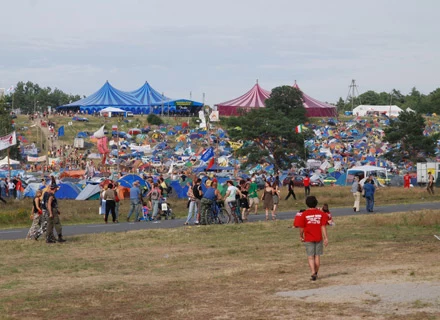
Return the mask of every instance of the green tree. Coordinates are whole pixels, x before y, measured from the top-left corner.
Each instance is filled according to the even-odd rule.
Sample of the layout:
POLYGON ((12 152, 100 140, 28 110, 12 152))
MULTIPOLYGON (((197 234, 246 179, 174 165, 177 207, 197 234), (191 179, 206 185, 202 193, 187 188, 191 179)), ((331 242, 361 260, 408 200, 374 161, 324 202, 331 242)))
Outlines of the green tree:
MULTIPOLYGON (((11 106, 8 104, 4 98, 0 98, 0 136, 4 136, 14 131, 13 122, 10 115, 11 106)), ((10 148, 9 152, 12 159, 20 159, 20 152, 18 144, 15 146, 10 148)), ((7 154, 7 149, 0 151, 0 155, 4 158, 7 154)))
POLYGON ((154 114, 149 114, 147 118, 148 123, 152 125, 159 125, 163 124, 163 120, 158 116, 154 114))
POLYGON ((265 103, 267 109, 271 110, 275 110, 281 112, 285 116, 291 119, 295 119, 300 122, 304 122, 306 119, 306 111, 303 105, 303 99, 302 92, 298 89, 294 87, 288 86, 281 86, 273 89, 269 98, 265 103))
POLYGON ((243 167, 260 163, 267 162, 273 164, 276 170, 290 168, 292 162, 298 162, 304 158, 304 139, 307 134, 299 134, 295 133, 295 127, 302 122, 286 117, 282 111, 268 108, 260 108, 252 110, 245 115, 237 117, 231 117, 225 120, 229 129, 230 138, 235 141, 242 140, 245 142, 242 148, 237 151, 238 155, 247 156, 247 160, 243 165, 243 167))
POLYGON ((385 136, 384 140, 390 143, 393 147, 390 151, 385 154, 386 158, 394 162, 398 162, 408 160, 414 162, 421 161, 425 161, 429 158, 435 156, 435 148, 439 133, 431 136, 424 136, 423 132, 425 128, 425 121, 421 114, 412 112, 402 111, 395 120, 391 120, 390 126, 385 129, 385 136))
POLYGON ((336 105, 338 112, 346 111, 347 109, 347 105, 346 105, 344 100, 340 97, 336 104, 336 105))

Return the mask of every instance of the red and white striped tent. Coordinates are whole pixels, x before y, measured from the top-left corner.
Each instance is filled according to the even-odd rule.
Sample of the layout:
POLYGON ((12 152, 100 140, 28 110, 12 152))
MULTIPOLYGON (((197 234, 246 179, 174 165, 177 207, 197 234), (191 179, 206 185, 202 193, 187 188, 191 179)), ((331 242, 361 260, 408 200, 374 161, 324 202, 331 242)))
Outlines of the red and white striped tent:
MULTIPOLYGON (((309 117, 337 117, 337 111, 336 106, 331 105, 323 102, 321 102, 309 96, 303 92, 303 103, 304 107, 306 110, 306 116, 309 117)), ((295 84, 292 86, 300 90, 301 90, 295 80, 295 84)))
POLYGON ((265 90, 259 86, 258 81, 247 93, 246 93, 238 98, 221 103, 217 104, 217 107, 220 115, 222 116, 239 115, 239 109, 249 110, 252 108, 258 108, 265 107, 265 102, 269 97, 272 92, 265 90))

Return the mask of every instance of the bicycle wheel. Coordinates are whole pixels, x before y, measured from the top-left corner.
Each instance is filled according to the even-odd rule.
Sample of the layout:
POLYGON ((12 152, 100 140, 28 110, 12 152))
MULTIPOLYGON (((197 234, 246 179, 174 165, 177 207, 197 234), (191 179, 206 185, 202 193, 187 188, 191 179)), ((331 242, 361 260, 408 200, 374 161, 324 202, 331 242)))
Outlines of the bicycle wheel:
POLYGON ((230 219, 228 214, 226 210, 226 209, 221 209, 218 214, 217 220, 218 218, 218 223, 223 224, 228 224, 230 219))

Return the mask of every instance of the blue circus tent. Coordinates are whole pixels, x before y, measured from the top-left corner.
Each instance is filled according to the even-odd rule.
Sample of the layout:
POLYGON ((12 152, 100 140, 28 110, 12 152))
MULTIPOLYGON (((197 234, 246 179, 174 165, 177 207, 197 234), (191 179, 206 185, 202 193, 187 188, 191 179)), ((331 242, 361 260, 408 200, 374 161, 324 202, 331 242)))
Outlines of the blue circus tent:
POLYGON ((152 88, 148 82, 145 82, 145 84, 137 90, 129 92, 129 94, 130 94, 140 101, 141 105, 146 106, 150 106, 155 103, 162 101, 172 100, 152 88))
POLYGON ((125 110, 125 108, 134 109, 140 108, 142 105, 140 101, 135 97, 129 93, 119 90, 115 88, 107 81, 98 91, 83 99, 58 107, 57 110, 80 108, 80 110, 86 111, 88 114, 92 113, 97 112, 105 108, 110 106, 114 107, 118 107, 125 110))

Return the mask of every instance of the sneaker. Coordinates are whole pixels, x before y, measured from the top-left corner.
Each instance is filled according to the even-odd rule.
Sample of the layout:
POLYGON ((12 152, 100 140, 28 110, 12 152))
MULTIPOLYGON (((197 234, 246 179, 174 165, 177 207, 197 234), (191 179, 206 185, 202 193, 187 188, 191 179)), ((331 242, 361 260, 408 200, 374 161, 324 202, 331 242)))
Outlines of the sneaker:
POLYGON ((317 277, 317 276, 318 275, 314 274, 312 275, 310 280, 312 281, 316 281, 317 277))
POLYGON ((61 243, 66 242, 66 240, 62 237, 60 236, 57 241, 61 243))

